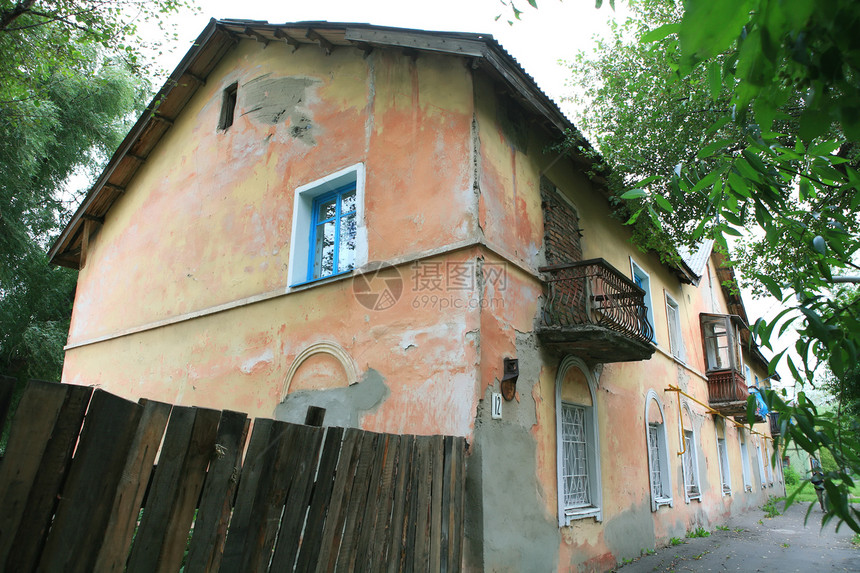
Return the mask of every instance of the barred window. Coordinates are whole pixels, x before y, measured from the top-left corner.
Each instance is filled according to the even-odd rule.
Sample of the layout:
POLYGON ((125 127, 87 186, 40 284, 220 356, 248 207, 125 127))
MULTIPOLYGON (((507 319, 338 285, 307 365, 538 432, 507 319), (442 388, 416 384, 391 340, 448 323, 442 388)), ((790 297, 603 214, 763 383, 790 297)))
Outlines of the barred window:
POLYGON ((700 498, 700 493, 696 457, 695 442, 692 430, 684 430, 685 450, 682 459, 685 482, 685 492, 688 499, 700 498))
POLYGON ((595 382, 589 369, 580 359, 568 357, 563 360, 558 369, 556 383, 556 424, 559 526, 568 526, 573 520, 593 517, 598 520, 602 520, 599 451, 599 435, 596 409, 595 382))
POLYGON ((651 509, 656 512, 660 506, 673 504, 668 450, 662 405, 655 391, 651 388, 646 395, 646 407, 645 411, 646 427, 647 457, 651 497, 651 509))
POLYGON ((562 476, 565 507, 571 509, 585 507, 590 505, 587 445, 584 418, 585 420, 585 408, 562 402, 562 435, 563 461, 562 476))

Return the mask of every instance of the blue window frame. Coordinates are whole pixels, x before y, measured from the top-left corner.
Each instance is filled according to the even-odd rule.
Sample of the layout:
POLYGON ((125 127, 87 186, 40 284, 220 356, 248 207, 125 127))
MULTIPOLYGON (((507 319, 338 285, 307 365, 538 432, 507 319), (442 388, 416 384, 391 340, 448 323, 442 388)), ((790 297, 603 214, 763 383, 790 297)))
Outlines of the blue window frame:
POLYGON ((307 281, 312 281, 348 272, 354 268, 356 239, 356 186, 354 182, 345 186, 315 198, 313 204, 310 234, 307 281))
POLYGON ((643 317, 652 327, 650 334, 650 338, 651 342, 656 342, 656 332, 654 328, 654 321, 652 307, 652 297, 650 285, 650 276, 637 264, 631 259, 632 277, 634 283, 645 291, 645 298, 644 302, 645 308, 645 316, 643 317))

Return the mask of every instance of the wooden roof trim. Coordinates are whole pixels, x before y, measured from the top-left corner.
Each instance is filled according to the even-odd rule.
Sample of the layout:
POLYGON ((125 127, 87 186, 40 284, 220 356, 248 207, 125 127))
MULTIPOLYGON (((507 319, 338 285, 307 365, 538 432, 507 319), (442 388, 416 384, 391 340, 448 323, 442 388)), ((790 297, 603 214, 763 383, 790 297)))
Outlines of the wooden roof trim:
POLYGON ((309 28, 306 33, 306 37, 311 40, 319 44, 322 49, 326 52, 326 55, 330 55, 334 47, 332 43, 324 37, 317 31, 312 28, 309 28))
POLYGON ((211 19, 164 85, 155 95, 146 109, 124 139, 87 195, 49 251, 48 256, 50 261, 65 266, 66 256, 61 259, 57 256, 69 247, 82 227, 83 215, 89 211, 99 196, 102 188, 106 185, 123 158, 129 154, 153 119, 153 110, 157 109, 158 103, 165 99, 178 83, 178 79, 185 73, 203 50, 207 48, 219 29, 217 20, 211 19))

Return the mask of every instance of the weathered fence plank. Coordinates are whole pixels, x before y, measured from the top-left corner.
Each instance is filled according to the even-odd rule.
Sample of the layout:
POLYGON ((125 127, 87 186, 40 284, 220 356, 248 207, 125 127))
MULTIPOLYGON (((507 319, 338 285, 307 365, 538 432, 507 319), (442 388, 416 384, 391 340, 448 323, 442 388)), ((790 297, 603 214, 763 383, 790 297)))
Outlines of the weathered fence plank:
POLYGON ((234 496, 241 471, 241 457, 249 429, 249 420, 246 414, 232 411, 223 411, 216 439, 216 454, 210 465, 202 493, 185 569, 186 573, 194 573, 219 570, 234 496))
POLYGON ((358 548, 358 539, 360 531, 360 519, 366 499, 372 459, 378 437, 377 434, 366 433, 362 441, 358 461, 351 485, 351 490, 346 522, 345 522, 340 554, 338 558, 336 571, 340 572, 354 571, 358 548))
POLYGON ((408 515, 408 488, 410 484, 410 477, 415 444, 415 436, 401 436, 399 461, 396 472, 396 479, 395 494, 393 502, 391 521, 392 525, 387 555, 388 569, 389 573, 405 570, 406 551, 405 546, 407 528, 405 522, 408 515))
POLYGON ((0 434, 5 428, 5 424, 8 417, 12 399, 17 382, 15 378, 4 376, 0 376, 0 434))
POLYGON ((339 460, 328 513, 324 527, 322 542, 316 570, 317 573, 330 572, 334 571, 341 545, 342 536, 351 489, 350 487, 358 461, 361 441, 364 433, 354 429, 347 429, 344 437, 339 460))
POLYGON ((180 567, 183 555, 188 542, 188 536, 203 483, 206 468, 215 451, 215 439, 220 412, 215 410, 176 406, 172 411, 153 480, 130 556, 127 571, 131 573, 145 573, 157 571, 177 571, 180 567))
POLYGON ((15 536, 25 510, 27 501, 58 416, 67 396, 68 388, 55 384, 34 381, 26 388, 19 404, 16 416, 13 420, 7 445, 5 460, 12 459, 12 463, 4 462, 0 469, 0 506, 3 510, 0 514, 0 563, 5 563, 12 549, 15 536))
POLYGON ((185 572, 216 571, 392 571, 460 571, 462 558, 465 438, 379 434, 355 429, 324 428, 255 419, 243 465, 242 456, 250 422, 245 414, 167 405, 142 399, 139 405, 106 393, 76 386, 31 382, 25 391, 0 476, 0 549, 6 548, 0 564, 7 571, 177 571, 183 565, 185 572))
POLYGON ((143 408, 137 404, 100 390, 94 390, 77 447, 38 569, 44 571, 84 572, 93 570, 94 563, 109 520, 112 507, 105 499, 112 499, 125 467, 129 449, 136 432, 143 408))
POLYGON ((96 571, 124 571, 135 530, 139 518, 141 505, 152 471, 153 464, 163 436, 171 410, 171 405, 157 401, 140 400, 143 410, 136 434, 132 442, 126 464, 112 502, 112 509, 106 532, 96 563, 96 571))
POLYGON ((244 541, 249 533, 249 528, 252 518, 253 503, 261 476, 268 460, 276 454, 276 448, 271 442, 274 430, 279 423, 269 419, 255 419, 253 423, 252 432, 241 475, 235 504, 227 535, 221 568, 225 571, 241 571, 245 548, 244 541))
POLYGON ((69 388, 43 455, 39 468, 28 497, 25 510, 13 542, 14 548, 6 562, 5 571, 32 571, 37 565, 58 501, 58 493, 68 471, 72 456, 92 393, 92 388, 74 386, 69 388))
POLYGON ((327 510, 330 503, 336 468, 341 449, 344 428, 327 428, 324 447, 321 455, 316 480, 309 503, 305 533, 302 540, 296 565, 296 570, 301 572, 313 570, 319 557, 323 529, 327 510))
POLYGON ((284 505, 283 522, 277 537, 277 541, 272 561, 272 571, 291 571, 295 564, 313 486, 322 444, 324 430, 316 427, 305 426, 299 427, 300 435, 294 445, 291 467, 292 479, 284 505))

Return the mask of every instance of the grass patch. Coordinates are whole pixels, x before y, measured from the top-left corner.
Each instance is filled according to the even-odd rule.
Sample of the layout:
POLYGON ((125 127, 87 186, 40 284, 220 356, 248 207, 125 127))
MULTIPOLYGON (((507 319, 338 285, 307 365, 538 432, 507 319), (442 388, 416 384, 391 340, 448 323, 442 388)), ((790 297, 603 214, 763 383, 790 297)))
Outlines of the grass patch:
POLYGON ((712 534, 701 526, 692 531, 687 532, 686 537, 689 538, 701 538, 708 537, 712 534))
POLYGON ((670 540, 670 545, 672 546, 676 546, 681 544, 685 542, 681 538, 677 537, 672 537, 670 540))
MULTIPOLYGON (((787 494, 790 495, 794 492, 797 491, 796 497, 794 499, 795 502, 817 502, 817 498, 814 487, 810 482, 805 481, 792 488, 790 486, 787 490, 787 494)), ((850 501, 856 503, 860 502, 860 480, 858 480, 850 491, 850 501)))
POLYGON ((716 530, 723 531, 729 531, 730 528, 728 526, 724 525, 717 525, 716 528, 716 530))
POLYGON ((778 502, 783 500, 785 498, 770 496, 766 504, 761 507, 765 512, 765 517, 772 518, 781 515, 781 513, 776 506, 778 502))

